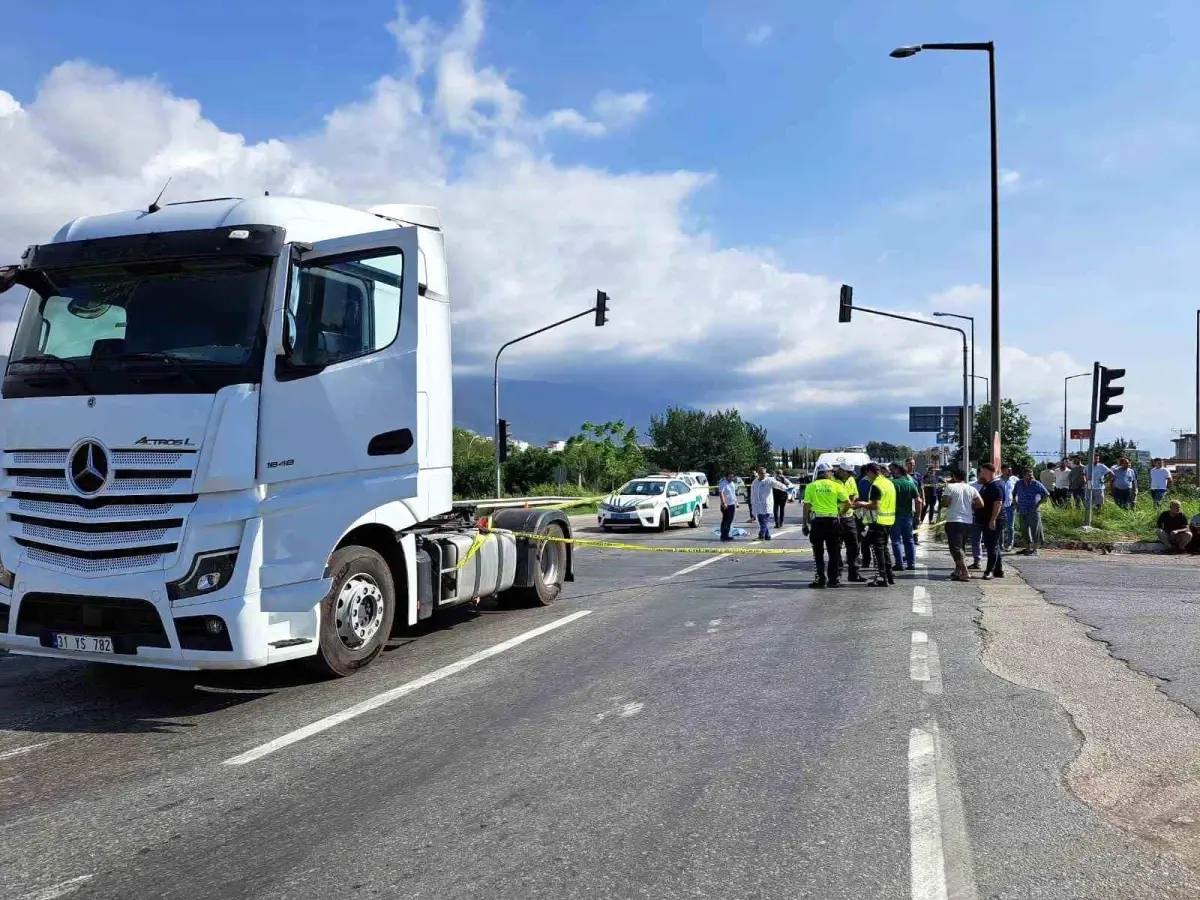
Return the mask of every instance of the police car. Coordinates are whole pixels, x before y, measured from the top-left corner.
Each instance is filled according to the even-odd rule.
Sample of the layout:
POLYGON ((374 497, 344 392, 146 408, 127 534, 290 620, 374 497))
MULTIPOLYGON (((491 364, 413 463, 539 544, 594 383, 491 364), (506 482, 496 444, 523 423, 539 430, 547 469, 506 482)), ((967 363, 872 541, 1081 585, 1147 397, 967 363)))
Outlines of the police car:
POLYGON ((631 480, 599 504, 598 523, 606 532, 615 527, 653 528, 663 532, 672 525, 685 524, 693 528, 699 527, 702 514, 701 502, 693 487, 679 476, 648 476, 631 480))

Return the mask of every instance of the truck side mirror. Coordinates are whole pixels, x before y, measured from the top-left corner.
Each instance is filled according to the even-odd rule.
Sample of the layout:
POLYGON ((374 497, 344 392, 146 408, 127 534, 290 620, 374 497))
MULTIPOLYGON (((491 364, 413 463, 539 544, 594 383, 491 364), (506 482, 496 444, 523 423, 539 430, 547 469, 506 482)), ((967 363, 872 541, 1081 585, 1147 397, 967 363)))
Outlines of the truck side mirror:
POLYGON ((0 268, 0 295, 8 290, 15 284, 18 271, 18 267, 14 266, 5 266, 0 268))

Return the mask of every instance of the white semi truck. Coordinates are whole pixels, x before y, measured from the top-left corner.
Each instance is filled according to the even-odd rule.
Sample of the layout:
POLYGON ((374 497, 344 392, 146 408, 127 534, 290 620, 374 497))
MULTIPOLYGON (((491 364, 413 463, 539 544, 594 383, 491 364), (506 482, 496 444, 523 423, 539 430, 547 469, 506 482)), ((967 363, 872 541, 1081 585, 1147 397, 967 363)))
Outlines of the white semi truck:
MULTIPOLYGON (((251 668, 306 656, 330 675, 348 675, 377 658, 395 626, 412 625, 444 607, 498 595, 502 603, 550 604, 573 574, 570 544, 495 533, 476 548, 475 510, 452 501, 451 323, 445 241, 436 209, 388 205, 364 211, 297 198, 214 199, 77 219, 0 271, 0 290, 25 289, 27 294, 10 353, 0 403, 3 479, 0 483, 0 646, 14 653, 186 670, 251 668)), ((493 527, 515 533, 570 538, 569 520, 557 510, 506 509, 494 514, 493 527)))

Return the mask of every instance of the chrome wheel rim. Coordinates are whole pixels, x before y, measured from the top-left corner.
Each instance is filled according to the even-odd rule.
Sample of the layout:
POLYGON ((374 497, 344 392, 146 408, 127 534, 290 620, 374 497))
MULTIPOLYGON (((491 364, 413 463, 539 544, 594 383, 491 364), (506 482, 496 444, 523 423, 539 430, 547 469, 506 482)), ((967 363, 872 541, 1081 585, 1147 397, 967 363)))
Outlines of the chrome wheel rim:
POLYGON ((375 636, 381 627, 384 615, 384 606, 382 593, 376 581, 369 574, 357 573, 344 583, 336 599, 334 613, 339 638, 347 649, 359 650, 375 636))

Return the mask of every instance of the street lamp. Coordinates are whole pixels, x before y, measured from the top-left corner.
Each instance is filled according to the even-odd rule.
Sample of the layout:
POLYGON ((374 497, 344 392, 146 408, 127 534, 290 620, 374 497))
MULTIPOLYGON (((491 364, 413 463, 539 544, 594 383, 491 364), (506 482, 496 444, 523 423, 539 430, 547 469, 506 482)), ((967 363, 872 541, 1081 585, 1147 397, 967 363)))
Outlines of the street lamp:
MULTIPOLYGON (((942 312, 934 312, 932 316, 939 317, 949 317, 969 321, 970 325, 971 357, 971 377, 973 380, 982 376, 975 376, 975 318, 972 316, 942 312)), ((976 406, 974 384, 972 380, 971 389, 971 410, 973 415, 976 406)), ((984 378, 985 384, 988 379, 984 378)))
POLYGON ((898 47, 889 53, 891 57, 899 59, 911 57, 924 50, 983 51, 988 55, 990 116, 991 182, 991 330, 990 336, 991 358, 991 379, 990 424, 993 464, 1000 466, 1001 402, 1000 354, 999 227, 999 188, 994 41, 960 43, 928 43, 898 47))
MULTIPOLYGON (((1068 382, 1074 378, 1087 377, 1092 374, 1090 371, 1070 376, 1064 378, 1063 428, 1062 447, 1062 459, 1066 460, 1068 451, 1067 439, 1068 431, 1067 406, 1067 392, 1068 382)), ((1198 327, 1200 327, 1200 317, 1198 317, 1198 327)))
POLYGON ((985 394, 989 393, 988 392, 988 385, 989 379, 984 376, 973 375, 972 378, 978 380, 983 380, 985 383, 985 394))

